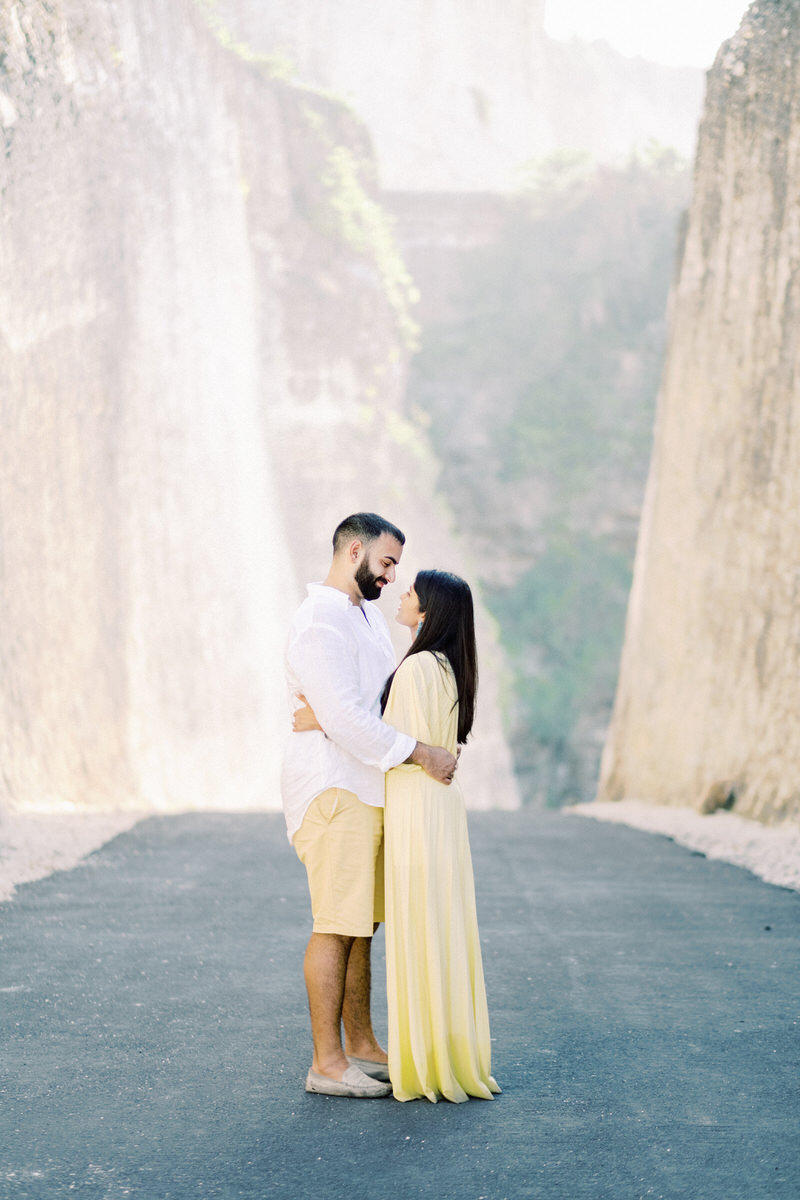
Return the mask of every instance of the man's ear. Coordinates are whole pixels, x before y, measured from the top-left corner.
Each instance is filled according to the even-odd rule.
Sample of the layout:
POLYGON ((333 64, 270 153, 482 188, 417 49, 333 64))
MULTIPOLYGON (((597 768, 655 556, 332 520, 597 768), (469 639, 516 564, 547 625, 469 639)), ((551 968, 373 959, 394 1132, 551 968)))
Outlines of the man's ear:
POLYGON ((355 563, 359 561, 362 551, 364 547, 361 539, 354 539, 350 544, 348 551, 348 558, 350 562, 355 563))

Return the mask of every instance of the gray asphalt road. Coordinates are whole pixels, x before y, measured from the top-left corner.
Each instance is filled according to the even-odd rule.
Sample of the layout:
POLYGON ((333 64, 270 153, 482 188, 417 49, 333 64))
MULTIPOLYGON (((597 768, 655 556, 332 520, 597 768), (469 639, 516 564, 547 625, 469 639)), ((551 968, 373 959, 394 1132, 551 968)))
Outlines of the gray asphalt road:
MULTIPOLYGON (((639 1200, 796 1200, 800 1193, 798 990, 800 896, 647 834, 566 815, 528 813, 471 815, 471 829, 494 1046, 494 1068, 503 1095, 462 1105, 340 1100, 304 1094, 303 1082, 310 1056, 301 964, 309 923, 303 871, 286 842, 279 815, 198 815, 150 819, 73 870, 20 888, 14 901, 0 906, 0 1197, 4 1200, 188 1200, 192 1198, 407 1200, 434 1195, 444 1200, 639 1200)), ((383 1032, 382 934, 375 952, 375 1026, 383 1032)))

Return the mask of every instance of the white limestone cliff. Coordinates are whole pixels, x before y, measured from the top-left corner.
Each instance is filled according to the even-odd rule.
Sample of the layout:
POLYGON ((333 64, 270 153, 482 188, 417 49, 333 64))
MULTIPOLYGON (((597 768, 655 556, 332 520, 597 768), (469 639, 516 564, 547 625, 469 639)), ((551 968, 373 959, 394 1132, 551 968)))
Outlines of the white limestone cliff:
POLYGON ((671 330, 615 709, 605 751, 599 797, 690 804, 705 812, 721 807, 768 822, 800 817, 800 395, 800 10, 799 0, 761 0, 751 7, 735 37, 722 46, 710 75, 684 249, 671 301, 671 330))
POLYGON ((670 68, 621 55, 604 43, 557 42, 544 33, 544 0, 470 0, 304 0, 215 0, 214 11, 230 32, 261 52, 270 54, 301 82, 333 91, 353 106, 369 128, 375 147, 381 185, 387 190, 418 192, 512 192, 520 186, 520 169, 533 159, 564 149, 583 151, 598 161, 626 160, 633 150, 654 140, 677 148, 686 157, 691 158, 702 100, 703 74, 696 68, 670 68))
MULTIPOLYGON (((463 554, 430 496, 435 470, 420 431, 409 430, 398 416, 410 322, 403 290, 409 288, 369 193, 370 145, 361 125, 338 103, 272 79, 270 66, 221 41, 192 0, 113 0, 88 8, 77 0, 17 0, 0 11, 0 120, 6 151, 0 162, 0 591, 4 616, 0 633, 0 809, 276 807, 280 750, 287 723, 281 668, 285 626, 305 579, 325 570, 331 529, 346 512, 369 505, 407 525, 410 538, 430 546, 436 565, 451 566, 463 554)), ((487 669, 484 765, 476 802, 512 807, 517 797, 487 669)), ((494 634, 484 622, 488 664, 494 634)))

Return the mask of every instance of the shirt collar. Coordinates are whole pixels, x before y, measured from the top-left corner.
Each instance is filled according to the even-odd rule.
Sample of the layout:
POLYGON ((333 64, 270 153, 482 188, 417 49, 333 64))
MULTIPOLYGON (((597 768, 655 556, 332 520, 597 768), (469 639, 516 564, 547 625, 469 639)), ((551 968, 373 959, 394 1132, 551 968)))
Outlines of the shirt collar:
POLYGON ((364 601, 357 605, 353 604, 348 594, 335 588, 320 582, 307 584, 307 589, 309 596, 313 596, 324 597, 327 601, 336 605, 344 609, 364 609, 364 601))

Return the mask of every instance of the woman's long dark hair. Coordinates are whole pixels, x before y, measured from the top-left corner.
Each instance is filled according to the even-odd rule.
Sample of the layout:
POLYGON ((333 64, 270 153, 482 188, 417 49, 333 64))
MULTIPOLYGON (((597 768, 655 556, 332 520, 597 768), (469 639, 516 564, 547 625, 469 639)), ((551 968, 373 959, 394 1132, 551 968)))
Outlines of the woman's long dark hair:
MULTIPOLYGON (((478 678, 477 654, 472 594, 467 583, 455 574, 436 570, 425 570, 418 573, 414 582, 420 610, 425 615, 421 629, 404 658, 426 651, 446 656, 454 672, 457 687, 458 725, 457 739, 460 744, 465 742, 473 727, 478 678)), ((395 672, 388 679, 381 697, 381 710, 385 710, 395 672)))

